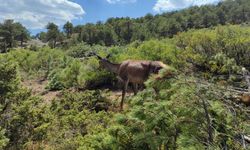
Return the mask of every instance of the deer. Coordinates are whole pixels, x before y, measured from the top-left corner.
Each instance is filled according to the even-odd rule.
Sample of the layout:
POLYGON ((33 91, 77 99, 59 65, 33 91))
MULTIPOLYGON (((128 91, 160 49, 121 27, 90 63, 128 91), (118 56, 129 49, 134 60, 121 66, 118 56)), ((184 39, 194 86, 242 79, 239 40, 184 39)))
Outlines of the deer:
POLYGON ((250 106, 250 93, 249 95, 250 91, 250 72, 244 67, 242 67, 242 74, 245 79, 246 82, 248 87, 248 93, 245 93, 241 95, 240 100, 240 101, 246 105, 246 106, 250 106))
POLYGON ((142 84, 148 79, 151 74, 158 74, 158 72, 162 69, 167 67, 167 65, 160 61, 139 60, 126 60, 118 64, 117 63, 113 63, 108 60, 111 55, 109 54, 107 57, 103 58, 95 53, 96 52, 91 52, 87 55, 90 56, 95 56, 98 58, 100 66, 106 69, 106 70, 116 74, 119 81, 123 84, 122 91, 122 98, 120 104, 120 110, 123 110, 123 105, 127 89, 129 83, 133 83, 132 84, 134 95, 136 95, 138 91, 137 92, 138 84, 142 84))
POLYGON ((240 97, 240 102, 246 105, 246 106, 250 106, 250 95, 248 94, 242 94, 240 97))

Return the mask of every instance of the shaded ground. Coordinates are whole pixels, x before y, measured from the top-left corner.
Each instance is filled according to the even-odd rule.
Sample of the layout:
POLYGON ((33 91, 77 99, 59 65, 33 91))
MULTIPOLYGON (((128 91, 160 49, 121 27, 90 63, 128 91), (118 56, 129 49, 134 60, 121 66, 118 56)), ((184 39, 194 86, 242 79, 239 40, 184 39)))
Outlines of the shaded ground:
POLYGON ((60 91, 49 91, 45 89, 46 86, 48 81, 44 80, 46 81, 32 80, 26 80, 22 82, 23 86, 27 87, 27 88, 32 90, 32 94, 39 96, 41 96, 44 100, 44 101, 49 103, 52 100, 60 95, 60 91))
MULTIPOLYGON (((47 80, 43 81, 41 81, 38 79, 33 79, 31 80, 24 80, 22 83, 23 86, 31 90, 33 95, 39 96, 43 99, 45 103, 49 103, 54 99, 60 96, 61 91, 50 91, 46 89, 46 86, 48 82, 47 80)), ((113 89, 107 88, 109 89, 104 88, 103 91, 107 91, 106 90, 110 91, 108 96, 107 98, 111 100, 112 106, 109 107, 108 111, 119 112, 120 110, 120 104, 122 96, 122 89, 113 89)), ((131 89, 128 89, 124 102, 124 104, 123 108, 125 109, 128 107, 127 103, 127 99, 128 101, 129 97, 133 96, 134 94, 131 89)))
MULTIPOLYGON (((120 89, 116 89, 118 90, 112 90, 110 93, 109 97, 108 97, 112 102, 112 104, 115 104, 109 108, 109 110, 115 112, 119 112, 120 110, 120 104, 122 97, 122 90, 120 89)), ((124 101, 123 108, 125 111, 128 107, 127 100, 128 102, 129 97, 134 95, 134 93, 130 90, 128 90, 128 93, 127 91, 125 99, 124 101)))

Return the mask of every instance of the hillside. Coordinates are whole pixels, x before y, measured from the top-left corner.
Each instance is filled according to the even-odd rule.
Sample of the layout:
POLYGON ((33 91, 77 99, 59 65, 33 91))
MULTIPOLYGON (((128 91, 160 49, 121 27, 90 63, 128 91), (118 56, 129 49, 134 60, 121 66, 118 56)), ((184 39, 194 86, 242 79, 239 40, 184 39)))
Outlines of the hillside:
POLYGON ((116 46, 108 48, 101 46, 91 46, 84 44, 80 44, 65 51, 58 49, 43 48, 33 51, 21 49, 13 50, 8 53, 1 55, 1 117, 2 133, 1 140, 3 144, 8 143, 9 148, 20 149, 40 148, 45 149, 75 149, 79 148, 86 149, 162 149, 166 148, 191 149, 202 149, 209 148, 214 149, 226 147, 233 149, 243 149, 249 146, 248 137, 250 133, 249 118, 250 110, 241 98, 247 91, 247 84, 242 74, 241 67, 249 68, 249 59, 250 27, 239 25, 235 26, 229 25, 209 29, 193 30, 179 34, 172 39, 153 40, 132 43, 126 46, 116 46), (99 67, 98 59, 91 57, 80 60, 74 57, 87 54, 93 50, 100 55, 105 56, 111 52, 110 62, 119 62, 128 59, 160 60, 169 65, 168 69, 161 71, 160 76, 152 76, 146 83, 146 87, 135 96, 128 94, 125 99, 125 107, 123 111, 118 111, 121 97, 117 80, 114 75, 99 67), (174 76, 169 76, 170 71, 174 76), (33 91, 28 90, 27 87, 33 91))

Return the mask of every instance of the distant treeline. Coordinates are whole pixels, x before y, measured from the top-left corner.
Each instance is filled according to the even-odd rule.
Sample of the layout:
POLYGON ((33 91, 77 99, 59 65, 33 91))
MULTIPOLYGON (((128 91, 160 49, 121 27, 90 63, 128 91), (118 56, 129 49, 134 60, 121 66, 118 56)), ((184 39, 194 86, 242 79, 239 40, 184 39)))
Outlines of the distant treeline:
MULTIPOLYGON (((134 19, 126 17, 127 18, 109 18, 105 23, 99 22, 95 24, 89 23, 85 25, 79 25, 74 27, 69 23, 65 24, 64 29, 68 37, 72 37, 77 38, 78 41, 82 41, 87 43, 91 45, 95 44, 99 44, 108 46, 115 45, 121 45, 127 44, 136 40, 140 40, 142 41, 154 38, 158 38, 171 37, 179 32, 186 31, 193 28, 195 29, 206 28, 212 27, 218 25, 233 24, 237 24, 246 23, 250 21, 250 0, 227 0, 214 5, 209 5, 198 7, 197 6, 186 9, 179 11, 172 12, 160 14, 154 16, 150 14, 140 18, 134 19)), ((44 41, 45 33, 41 33, 40 36, 44 41)))
MULTIPOLYGON (((129 17, 123 18, 110 18, 105 22, 89 23, 82 25, 73 26, 73 23, 67 22, 63 27, 63 31, 61 32, 58 26, 53 23, 49 23, 46 27, 48 32, 42 32, 34 36, 45 42, 49 42, 49 45, 53 48, 57 46, 68 47, 76 44, 80 42, 84 42, 91 45, 95 45, 96 44, 108 46, 115 45, 124 45, 137 40, 142 41, 155 38, 158 39, 168 37, 172 37, 179 32, 186 31, 190 29, 194 29, 207 28, 219 25, 248 23, 250 19, 250 0, 227 0, 214 5, 207 5, 199 7, 197 6, 192 7, 179 11, 165 13, 156 15, 148 14, 143 17, 134 19, 129 17)), ((12 31, 12 28, 4 27, 6 22, 0 25, 0 46, 6 48, 13 47, 12 41, 18 38, 26 40, 28 36, 26 28, 23 32, 22 36, 15 35, 12 31)))

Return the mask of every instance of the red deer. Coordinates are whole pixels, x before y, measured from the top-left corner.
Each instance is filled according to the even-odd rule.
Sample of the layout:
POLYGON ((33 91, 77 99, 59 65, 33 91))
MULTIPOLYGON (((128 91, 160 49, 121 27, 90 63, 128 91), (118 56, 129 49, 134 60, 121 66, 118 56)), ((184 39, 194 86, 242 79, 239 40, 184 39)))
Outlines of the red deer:
MULTIPOLYGON (((244 67, 242 67, 242 73, 248 86, 248 92, 250 92, 250 72, 244 67)), ((245 104, 245 105, 250 106, 250 94, 245 93, 240 97, 240 101, 245 104)))
POLYGON ((244 94, 240 97, 240 101, 246 105, 246 106, 250 106, 250 95, 248 94, 244 94))
POLYGON ((150 74, 156 74, 162 69, 166 67, 167 66, 163 63, 159 61, 138 60, 128 60, 121 62, 123 63, 117 64, 113 63, 108 60, 109 55, 105 58, 100 57, 100 56, 93 52, 92 52, 87 56, 96 56, 99 60, 100 65, 109 71, 115 73, 120 81, 123 83, 122 96, 120 107, 121 111, 123 108, 123 104, 126 92, 128 85, 128 83, 132 83, 133 87, 134 94, 136 95, 137 93, 137 88, 138 84, 143 84, 148 78, 150 74))

